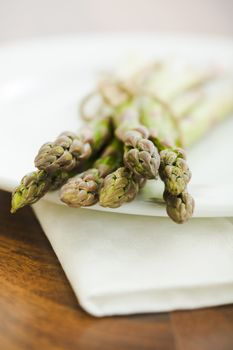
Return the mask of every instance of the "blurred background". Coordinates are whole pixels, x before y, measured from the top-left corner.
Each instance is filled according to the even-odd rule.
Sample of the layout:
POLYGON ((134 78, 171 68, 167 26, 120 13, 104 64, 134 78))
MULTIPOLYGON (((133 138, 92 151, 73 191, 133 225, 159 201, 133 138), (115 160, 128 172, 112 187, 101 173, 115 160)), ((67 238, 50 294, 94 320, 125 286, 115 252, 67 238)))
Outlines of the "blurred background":
POLYGON ((231 36, 233 35, 233 0, 39 0, 0 0, 0 42, 38 36, 56 35, 68 33, 74 33, 104 31, 172 31, 213 34, 231 36))

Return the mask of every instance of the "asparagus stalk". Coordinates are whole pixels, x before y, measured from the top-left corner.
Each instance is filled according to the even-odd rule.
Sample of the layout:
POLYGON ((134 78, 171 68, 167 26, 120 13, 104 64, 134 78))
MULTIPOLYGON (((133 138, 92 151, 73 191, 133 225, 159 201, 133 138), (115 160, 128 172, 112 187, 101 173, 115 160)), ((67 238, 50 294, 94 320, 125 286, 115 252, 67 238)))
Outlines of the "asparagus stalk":
POLYGON ((15 213, 19 209, 27 205, 33 204, 43 196, 48 190, 51 184, 51 179, 46 172, 42 171, 35 171, 28 174, 23 177, 21 181, 19 186, 13 191, 12 196, 11 209, 11 213, 15 213))
MULTIPOLYGON (((158 121, 147 113, 142 113, 142 122, 148 129, 151 134, 151 139, 158 149, 160 153, 160 160, 159 175, 165 186, 164 199, 166 203, 166 209, 169 216, 177 223, 182 223, 188 220, 192 216, 194 208, 194 201, 191 196, 187 193, 186 189, 187 185, 191 178, 191 173, 187 164, 184 150, 180 148, 175 148, 168 146, 164 140, 159 138, 157 130, 158 126, 158 121)), ((176 139, 174 138, 173 142, 176 143, 176 139)))
POLYGON ((164 197, 167 212, 171 219, 177 223, 183 223, 192 217, 194 209, 195 204, 194 200, 191 195, 187 191, 187 185, 191 178, 191 172, 187 164, 185 155, 183 149, 171 149, 167 148, 160 151, 161 165, 159 171, 159 175, 165 186, 164 197))
POLYGON ((124 154, 124 162, 127 168, 128 168, 137 176, 141 176, 145 178, 156 178, 158 172, 159 164, 159 156, 156 148, 153 144, 148 138, 149 134, 147 129, 140 123, 139 118, 139 114, 136 106, 133 101, 131 104, 124 105, 118 110, 114 118, 115 123, 116 127, 115 134, 125 145, 124 154))
POLYGON ((191 173, 189 169, 187 164, 185 155, 183 149, 172 149, 166 148, 168 149, 161 150, 160 154, 161 164, 159 169, 159 173, 160 177, 164 183, 167 191, 172 195, 176 196, 182 193, 185 189, 187 185, 191 178, 191 173))
POLYGON ((95 119, 89 124, 86 125, 81 129, 79 134, 75 134, 71 132, 62 133, 55 141, 44 144, 40 149, 35 159, 35 166, 40 170, 44 170, 49 173, 53 173, 59 170, 63 170, 70 171, 75 168, 84 160, 89 159, 92 154, 97 152, 104 146, 111 136, 112 132, 109 118, 95 119))
POLYGON ((132 201, 137 194, 142 183, 141 179, 134 176, 134 175, 130 170, 125 167, 120 167, 114 172, 108 175, 104 180, 103 185, 100 191, 99 200, 99 204, 104 207, 116 208, 122 205, 123 203, 132 201))
POLYGON ((95 162, 93 168, 86 171, 76 177, 71 179, 61 188, 60 195, 60 199, 69 206, 74 207, 89 206, 93 205, 98 202, 100 188, 103 182, 103 179, 109 174, 116 170, 122 163, 122 144, 115 138, 106 148, 99 159, 95 162))
POLYGON ((90 159, 77 168, 69 172, 64 170, 59 170, 52 174, 50 174, 43 170, 37 170, 27 174, 23 177, 18 187, 16 187, 12 194, 11 213, 15 213, 19 209, 27 205, 30 205, 35 203, 45 195, 49 191, 54 191, 60 188, 64 184, 68 181, 68 179, 75 175, 78 171, 82 171, 89 168, 93 161, 94 160, 90 159))
POLYGON ((19 186, 14 190, 12 194, 11 213, 15 213, 19 209, 27 205, 30 205, 36 202, 46 194, 50 190, 55 190, 67 181, 71 174, 65 171, 58 171, 51 176, 43 170, 39 170, 30 173, 24 176, 21 181, 19 186))
POLYGON ((185 222, 190 218, 192 217, 194 209, 195 204, 194 200, 190 194, 186 191, 181 192, 178 196, 174 196, 165 190, 163 196, 166 203, 166 208, 168 216, 175 222, 179 224, 181 224, 185 222))

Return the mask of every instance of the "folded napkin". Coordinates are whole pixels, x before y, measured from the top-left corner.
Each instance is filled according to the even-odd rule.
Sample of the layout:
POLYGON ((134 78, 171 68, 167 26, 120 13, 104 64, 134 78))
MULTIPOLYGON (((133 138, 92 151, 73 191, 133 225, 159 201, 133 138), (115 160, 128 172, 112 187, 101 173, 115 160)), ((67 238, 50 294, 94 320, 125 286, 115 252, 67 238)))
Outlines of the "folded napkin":
POLYGON ((35 212, 72 286, 81 306, 92 315, 99 316, 136 313, 169 311, 177 309, 188 309, 229 303, 233 302, 233 221, 229 219, 217 218, 193 219, 184 225, 177 225, 167 218, 151 217, 99 212, 85 209, 73 209, 45 201, 41 201, 33 206, 35 212))

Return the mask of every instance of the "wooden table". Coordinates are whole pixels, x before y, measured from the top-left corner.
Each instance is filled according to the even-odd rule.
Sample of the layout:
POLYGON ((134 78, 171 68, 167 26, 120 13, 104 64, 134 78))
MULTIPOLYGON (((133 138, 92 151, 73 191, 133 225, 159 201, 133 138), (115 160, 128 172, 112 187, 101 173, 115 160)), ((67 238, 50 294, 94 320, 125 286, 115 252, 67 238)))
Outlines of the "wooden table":
POLYGON ((233 305, 190 311, 179 311, 167 313, 121 317, 111 317, 98 319, 90 316, 80 308, 73 292, 52 249, 31 209, 26 207, 13 216, 9 214, 10 196, 7 192, 0 191, 0 350, 24 350, 31 349, 49 350, 58 349, 81 350, 85 349, 118 350, 142 349, 165 350, 233 350, 233 305))

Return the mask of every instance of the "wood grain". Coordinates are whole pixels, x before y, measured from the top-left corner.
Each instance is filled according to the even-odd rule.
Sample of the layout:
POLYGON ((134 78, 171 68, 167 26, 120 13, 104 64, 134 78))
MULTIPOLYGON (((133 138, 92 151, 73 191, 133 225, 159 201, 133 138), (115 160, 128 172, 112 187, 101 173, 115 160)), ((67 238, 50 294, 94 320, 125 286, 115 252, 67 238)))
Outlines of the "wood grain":
POLYGON ((53 251, 30 208, 25 208, 13 216, 9 214, 10 197, 8 193, 0 191, 0 350, 50 349, 107 350, 115 349, 124 350, 136 349, 171 350, 233 350, 233 305, 192 311, 180 311, 169 313, 142 315, 136 315, 124 317, 113 317, 97 319, 84 312, 80 307, 53 251))

